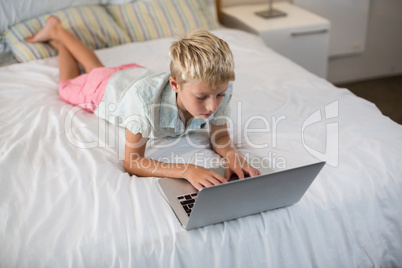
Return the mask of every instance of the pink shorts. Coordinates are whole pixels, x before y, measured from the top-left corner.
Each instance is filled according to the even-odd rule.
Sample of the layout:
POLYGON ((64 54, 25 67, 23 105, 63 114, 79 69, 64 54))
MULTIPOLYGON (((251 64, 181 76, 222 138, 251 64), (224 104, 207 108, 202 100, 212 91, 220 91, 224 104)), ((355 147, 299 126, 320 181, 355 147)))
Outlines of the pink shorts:
POLYGON ((83 74, 70 80, 59 82, 59 95, 63 101, 67 102, 74 105, 78 106, 88 111, 93 112, 101 101, 104 95, 108 79, 115 73, 118 71, 131 68, 144 68, 136 64, 128 64, 115 67, 101 67, 95 68, 88 73, 83 74))

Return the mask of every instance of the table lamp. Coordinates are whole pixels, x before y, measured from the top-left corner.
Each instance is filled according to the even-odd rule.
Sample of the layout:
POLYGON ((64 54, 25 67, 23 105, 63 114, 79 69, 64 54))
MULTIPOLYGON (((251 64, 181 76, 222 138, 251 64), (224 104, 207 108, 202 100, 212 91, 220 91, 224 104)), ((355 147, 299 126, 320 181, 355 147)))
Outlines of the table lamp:
POLYGON ((268 10, 261 11, 255 12, 255 14, 262 17, 266 19, 278 17, 286 16, 286 13, 283 12, 273 8, 273 0, 268 0, 268 10))

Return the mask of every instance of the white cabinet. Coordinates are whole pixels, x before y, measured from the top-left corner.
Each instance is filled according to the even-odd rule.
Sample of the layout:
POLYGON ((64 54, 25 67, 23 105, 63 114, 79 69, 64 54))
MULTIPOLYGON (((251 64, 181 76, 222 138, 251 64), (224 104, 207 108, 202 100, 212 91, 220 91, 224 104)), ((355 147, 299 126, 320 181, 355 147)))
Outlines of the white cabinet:
POLYGON ((294 5, 289 3, 282 2, 274 4, 274 8, 286 13, 287 15, 283 17, 265 19, 259 16, 254 13, 268 8, 268 4, 244 5, 222 8, 222 21, 225 26, 244 30, 261 36, 267 45, 276 51, 302 66, 313 73, 326 79, 327 71, 330 30, 330 21, 294 5))
MULTIPOLYGON (((370 0, 294 0, 295 4, 318 15, 323 16, 331 22, 331 32, 329 54, 330 57, 359 53, 365 51, 366 37, 370 6, 370 0)), ((383 16, 387 16, 385 11, 383 16)))

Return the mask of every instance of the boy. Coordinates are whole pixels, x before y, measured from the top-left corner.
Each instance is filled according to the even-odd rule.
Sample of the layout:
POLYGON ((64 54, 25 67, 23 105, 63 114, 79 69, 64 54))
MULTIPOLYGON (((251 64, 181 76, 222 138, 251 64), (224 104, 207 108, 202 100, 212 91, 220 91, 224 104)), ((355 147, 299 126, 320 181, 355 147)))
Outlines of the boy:
POLYGON ((161 77, 168 80, 168 84, 161 83, 162 87, 176 99, 179 121, 182 125, 181 129, 200 126, 205 120, 210 122, 210 139, 212 147, 218 154, 226 159, 226 172, 224 177, 208 169, 190 164, 179 164, 175 163, 161 165, 154 160, 144 158, 145 146, 146 141, 140 131, 131 131, 127 127, 126 134, 125 159, 124 164, 127 172, 140 176, 150 176, 180 178, 185 178, 197 189, 228 181, 233 172, 237 174, 240 179, 244 179, 244 173, 254 176, 260 173, 246 162, 235 148, 230 138, 225 120, 217 117, 225 117, 229 115, 229 102, 232 92, 232 86, 229 82, 235 80, 233 55, 227 43, 207 31, 198 30, 190 33, 171 45, 170 50, 171 61, 170 68, 171 74, 167 74, 161 77))
POLYGON ((111 122, 126 128, 125 154, 124 165, 126 171, 131 175, 142 176, 185 178, 197 189, 226 182, 234 172, 242 180, 245 173, 251 176, 259 175, 259 171, 247 163, 233 145, 228 132, 225 117, 229 116, 229 103, 232 93, 232 82, 235 78, 233 56, 227 43, 205 30, 193 31, 171 45, 170 50, 171 61, 169 73, 153 75, 147 70, 135 64, 109 68, 104 67, 95 54, 71 34, 65 31, 56 17, 51 16, 42 30, 26 40, 32 42, 48 41, 59 53, 60 84, 59 93, 63 100, 82 107, 111 122), (213 150, 226 160, 225 178, 211 170, 191 164, 163 163, 144 157, 147 140, 181 136, 192 130, 203 129, 206 123, 210 123, 210 140, 213 150), (79 75, 77 61, 83 66, 86 74, 79 75))

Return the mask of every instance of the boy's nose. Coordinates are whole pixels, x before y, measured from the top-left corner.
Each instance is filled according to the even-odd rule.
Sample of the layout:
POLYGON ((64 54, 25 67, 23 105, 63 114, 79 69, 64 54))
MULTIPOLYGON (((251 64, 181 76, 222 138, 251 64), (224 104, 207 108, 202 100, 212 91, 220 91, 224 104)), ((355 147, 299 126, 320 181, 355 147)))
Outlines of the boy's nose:
POLYGON ((215 112, 217 108, 217 102, 216 98, 210 98, 207 104, 207 107, 208 111, 215 112))

